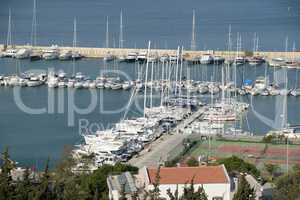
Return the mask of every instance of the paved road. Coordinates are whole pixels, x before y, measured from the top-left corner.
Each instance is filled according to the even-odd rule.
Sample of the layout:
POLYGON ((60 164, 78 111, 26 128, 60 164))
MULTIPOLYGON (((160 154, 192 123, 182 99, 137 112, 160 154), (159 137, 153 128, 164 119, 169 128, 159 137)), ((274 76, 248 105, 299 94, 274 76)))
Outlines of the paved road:
POLYGON ((169 154, 173 149, 175 147, 180 144, 181 144, 184 139, 185 138, 189 136, 188 134, 176 134, 172 135, 165 135, 160 138, 152 143, 151 142, 150 146, 145 149, 141 152, 140 153, 138 157, 135 157, 130 160, 129 163, 139 168, 146 166, 157 166, 167 160, 169 154))
POLYGON ((130 160, 129 163, 130 164, 140 168, 146 166, 157 166, 162 163, 166 161, 167 161, 169 155, 174 149, 176 147, 181 144, 182 144, 183 140, 189 136, 191 136, 189 134, 185 134, 177 133, 176 129, 177 130, 182 130, 185 126, 189 124, 202 115, 204 111, 203 109, 199 109, 198 111, 194 113, 188 118, 180 123, 177 127, 172 135, 168 134, 162 136, 162 137, 155 141, 151 143, 149 147, 145 148, 144 150, 139 153, 138 157, 135 157, 130 160))

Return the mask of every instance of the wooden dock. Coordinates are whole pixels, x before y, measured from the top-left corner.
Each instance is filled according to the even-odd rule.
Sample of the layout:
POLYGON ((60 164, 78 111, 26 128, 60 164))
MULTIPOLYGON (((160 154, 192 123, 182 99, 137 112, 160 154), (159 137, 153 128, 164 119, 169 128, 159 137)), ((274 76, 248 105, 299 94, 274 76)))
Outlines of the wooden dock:
MULTIPOLYGON (((77 48, 69 47, 58 47, 60 51, 73 50, 73 49, 78 52, 84 56, 88 58, 104 58, 107 54, 111 54, 117 56, 117 57, 122 56, 126 56, 130 52, 137 52, 147 51, 147 49, 141 49, 119 48, 108 48, 86 47, 75 47, 77 48)), ((235 51, 219 51, 209 50, 205 51, 201 50, 197 51, 184 50, 183 54, 185 59, 191 59, 202 55, 208 53, 215 55, 221 56, 227 58, 231 58, 237 55, 235 51)), ((259 55, 264 57, 267 59, 278 57, 295 58, 296 60, 300 60, 300 52, 291 52, 263 51, 253 52, 254 55, 259 55)), ((159 56, 166 55, 176 55, 177 49, 151 49, 151 54, 159 56)), ((52 48, 49 46, 36 46, 34 47, 21 45, 17 45, 14 47, 18 49, 25 48, 30 48, 34 51, 39 52, 52 48)), ((5 50, 5 45, 0 44, 0 50, 5 50)), ((247 52, 241 52, 240 55, 243 56, 247 54, 247 52)))

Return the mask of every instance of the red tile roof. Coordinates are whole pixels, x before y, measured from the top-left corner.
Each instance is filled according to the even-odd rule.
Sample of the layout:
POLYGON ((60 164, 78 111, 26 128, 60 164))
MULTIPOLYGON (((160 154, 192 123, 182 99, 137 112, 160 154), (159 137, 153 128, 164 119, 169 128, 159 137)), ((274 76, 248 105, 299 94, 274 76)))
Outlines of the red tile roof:
MULTIPOLYGON (((159 176, 160 174, 160 181, 159 179, 160 184, 186 184, 191 183, 191 180, 194 179, 194 184, 200 184, 223 183, 228 183, 227 171, 226 173, 224 170, 226 168, 221 165, 219 166, 210 166, 188 167, 162 167, 161 166, 159 176)), ((155 182, 158 168, 147 168, 147 169, 149 180, 151 184, 155 182)))

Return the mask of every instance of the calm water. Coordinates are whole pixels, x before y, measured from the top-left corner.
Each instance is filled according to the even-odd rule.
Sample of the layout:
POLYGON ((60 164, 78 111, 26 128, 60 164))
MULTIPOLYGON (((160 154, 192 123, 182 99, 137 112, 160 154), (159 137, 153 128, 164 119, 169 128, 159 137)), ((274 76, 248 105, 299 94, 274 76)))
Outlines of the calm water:
MULTIPOLYGON (((179 45, 190 46, 192 15, 192 9, 196 10, 196 19, 197 45, 199 49, 224 49, 229 25, 231 23, 233 36, 238 32, 242 33, 243 48, 252 49, 254 31, 260 38, 260 49, 275 50, 283 50, 285 37, 288 36, 290 41, 300 44, 300 4, 298 0, 254 0, 250 1, 230 0, 223 1, 215 0, 208 1, 202 0, 167 0, 163 1, 135 0, 126 1, 118 0, 91 0, 87 1, 77 0, 37 0, 38 32, 38 44, 48 45, 52 43, 60 45, 72 45, 73 23, 74 16, 78 21, 78 43, 82 46, 105 46, 105 30, 106 16, 109 17, 110 46, 118 44, 119 32, 119 15, 122 8, 124 17, 124 47, 145 47, 148 40, 152 40, 156 47, 162 48, 166 47, 173 48, 179 45)), ((13 29, 13 41, 18 44, 25 44, 30 42, 30 38, 33 0, 0 0, 0 42, 4 43, 6 39, 9 7, 12 11, 13 29)))
MULTIPOLYGON (((103 47, 105 40, 105 18, 109 15, 110 46, 118 43, 119 23, 119 11, 123 8, 124 20, 124 38, 126 47, 145 47, 147 40, 152 40, 156 47, 165 48, 165 47, 174 48, 178 45, 183 45, 188 49, 191 32, 191 11, 195 8, 197 16, 197 45, 199 49, 225 49, 229 23, 232 25, 233 39, 237 32, 241 32, 243 39, 243 48, 251 49, 254 31, 260 36, 260 49, 277 50, 284 50, 284 40, 287 35, 290 42, 295 41, 297 46, 300 42, 300 3, 296 0, 255 0, 247 2, 235 0, 221 1, 214 0, 210 1, 197 0, 189 1, 170 0, 164 1, 148 1, 142 0, 120 1, 95 1, 39 0, 38 5, 38 43, 46 45, 52 44, 65 45, 72 45, 72 24, 75 16, 78 21, 78 43, 82 46, 94 46, 103 47)), ((67 123, 67 112, 61 114, 57 112, 57 105, 55 104, 55 114, 30 115, 21 111, 15 103, 12 89, 0 87, 0 149, 9 146, 13 158, 23 165, 41 167, 48 156, 53 160, 57 161, 65 145, 73 145, 80 142, 81 138, 78 133, 78 120, 83 118, 106 126, 116 122, 123 116, 123 112, 111 114, 99 112, 100 99, 105 110, 112 110, 126 105, 130 96, 130 92, 122 91, 111 91, 97 92, 98 99, 97 108, 89 114, 83 115, 75 115, 75 127, 69 127, 67 123)), ((12 8, 13 30, 13 41, 18 44, 30 43, 32 0, 19 1, 15 0, 0 0, 0 43, 6 42, 8 8, 12 8)), ((25 104, 37 108, 46 107, 48 100, 48 89, 43 86, 36 88, 22 88, 21 95, 25 104)), ((31 69, 61 69, 70 74, 72 66, 71 62, 62 62, 56 61, 46 62, 42 61, 30 62, 25 60, 21 62, 20 67, 21 72, 31 69)), ((105 68, 101 60, 82 60, 77 63, 77 70, 94 78, 105 68)), ((255 107, 267 116, 273 117, 275 103, 274 98, 268 97, 254 97, 255 107)), ((207 71, 206 77, 210 77, 214 74, 215 79, 220 80, 220 67, 204 67, 194 66, 189 69, 194 80, 201 80, 203 71, 207 71)), ((248 114, 249 128, 244 121, 243 126, 258 134, 263 134, 268 131, 269 127, 262 123, 250 110, 248 114)), ((300 111, 299 104, 300 98, 288 97, 288 104, 289 123, 294 124, 300 124, 298 115, 300 111)), ((90 93, 86 90, 78 90, 75 94, 75 104, 83 109, 90 103, 90 93)), ((11 74, 16 72, 16 60, 0 59, 0 74, 11 74)), ((246 78, 253 79, 259 75, 265 75, 265 66, 255 68, 245 67, 244 73, 246 78)), ((118 68, 133 78, 136 76, 135 66, 131 64, 122 64, 118 68)), ((294 87, 296 70, 289 70, 289 85, 294 87)), ((138 112, 134 106, 128 116, 138 115, 138 112)), ((243 70, 239 67, 238 74, 238 80, 242 77, 243 70)), ((65 106, 64 110, 67 110, 67 95, 65 92, 65 106)), ((272 69, 267 69, 271 79, 272 81, 272 69)), ((244 97, 244 101, 249 101, 248 97, 244 97)))

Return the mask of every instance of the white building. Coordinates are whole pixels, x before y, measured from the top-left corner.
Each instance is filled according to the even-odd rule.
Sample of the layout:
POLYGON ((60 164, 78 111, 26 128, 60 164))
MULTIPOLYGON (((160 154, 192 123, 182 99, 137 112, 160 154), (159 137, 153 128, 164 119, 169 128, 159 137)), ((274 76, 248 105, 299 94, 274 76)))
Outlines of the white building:
MULTIPOLYGON (((188 167, 161 167, 159 173, 160 178, 159 183, 160 195, 168 200, 170 199, 167 194, 167 190, 170 189, 173 194, 177 188, 180 197, 183 193, 184 187, 188 187, 193 179, 195 190, 197 190, 201 185, 204 189, 204 190, 208 197, 208 200, 230 200, 230 180, 226 169, 223 164, 218 166, 210 166, 188 167)), ((158 169, 156 168, 149 168, 145 167, 139 170, 139 175, 142 180, 146 190, 148 191, 154 189, 153 183, 155 183, 158 169)))
POLYGON ((109 190, 109 199, 112 200, 120 200, 122 189, 127 199, 130 200, 132 195, 137 192, 137 189, 135 185, 134 179, 130 173, 129 172, 125 172, 120 175, 110 176, 107 179, 107 183, 109 190))

